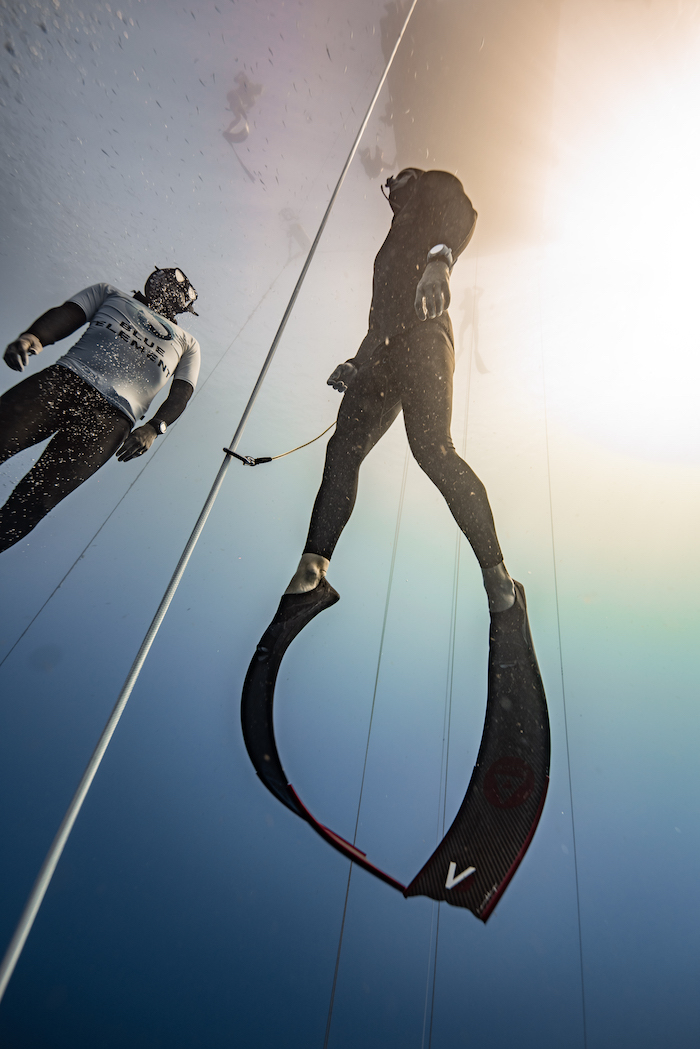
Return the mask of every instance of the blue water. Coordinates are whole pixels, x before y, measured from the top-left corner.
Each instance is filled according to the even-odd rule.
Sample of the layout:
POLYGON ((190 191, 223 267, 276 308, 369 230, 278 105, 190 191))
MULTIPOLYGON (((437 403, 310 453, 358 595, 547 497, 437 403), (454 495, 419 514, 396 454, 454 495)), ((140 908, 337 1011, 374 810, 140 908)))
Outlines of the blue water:
MULTIPOLYGON (((237 709, 246 666, 299 557, 323 463, 324 441, 256 470, 234 464, 89 794, 0 1008, 0 1041, 10 1049, 258 1047, 632 1049, 697 1045, 697 690, 696 686, 698 445, 689 404, 694 374, 677 347, 697 339, 692 319, 650 300, 644 288, 687 278, 688 262, 679 250, 651 253, 648 277, 610 276, 608 243, 588 260, 567 241, 566 178, 596 156, 595 133, 654 83, 692 112, 697 14, 663 3, 491 3, 422 0, 364 141, 398 165, 416 163, 458 171, 480 214, 477 235, 453 275, 453 324, 458 335, 453 436, 487 486, 509 570, 525 584, 552 725, 551 784, 541 823, 524 861, 486 927, 466 911, 402 896, 349 864, 263 789, 244 752, 237 709), (651 347, 647 387, 635 385, 644 325, 625 336, 625 319, 668 315, 669 343, 651 347), (609 345, 599 303, 613 286, 622 316, 620 340, 609 345)), ((382 44, 397 28, 377 1, 174 3, 26 3, 3 10, 2 317, 6 343, 42 312, 94 281, 139 288, 154 265, 182 266, 199 291, 199 318, 186 318, 204 353, 200 385, 186 413, 139 463, 110 463, 0 559, 1 943, 8 942, 32 883, 198 515, 272 339, 323 210, 384 64, 382 44), (226 97, 241 70, 263 89, 248 111, 250 136, 233 150, 221 133, 232 120, 226 97)), ((478 567, 438 494, 411 460, 397 534, 406 441, 400 419, 364 465, 359 499, 328 576, 343 598, 305 631, 287 655, 278 681, 276 727, 284 769, 316 817, 363 849, 376 864, 406 883, 426 860, 461 801, 475 760, 485 709, 488 618, 478 567)), ((373 260, 391 218, 378 185, 355 160, 240 448, 246 455, 276 454, 312 438, 333 420, 339 399, 324 380, 337 363, 353 355, 366 325, 373 260)), ((32 461, 27 453, 0 470, 2 499, 32 461)), ((32 373, 57 359, 64 347, 51 346, 28 366, 32 373)), ((0 391, 18 379, 2 365, 0 391)), ((689 201, 687 238, 698 242, 689 201)))

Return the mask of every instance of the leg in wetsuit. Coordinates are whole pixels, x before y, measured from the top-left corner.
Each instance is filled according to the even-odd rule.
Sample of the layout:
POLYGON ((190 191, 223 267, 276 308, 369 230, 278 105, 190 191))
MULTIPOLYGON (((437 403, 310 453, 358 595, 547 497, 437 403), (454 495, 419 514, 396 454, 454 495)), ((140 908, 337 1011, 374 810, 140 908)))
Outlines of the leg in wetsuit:
POLYGON ((354 507, 360 466, 366 456, 395 420, 402 407, 408 440, 415 459, 443 495, 458 525, 469 541, 483 571, 501 564, 503 558, 485 488, 474 472, 455 450, 450 433, 455 352, 443 328, 427 323, 391 340, 377 358, 361 369, 344 395, 334 436, 329 441, 322 483, 314 507, 305 551, 329 559, 354 507))
POLYGON ((127 416, 108 402, 97 390, 70 370, 60 365, 55 365, 20 382, 0 397, 0 464, 21 451, 54 436, 33 468, 21 479, 0 511, 0 551, 4 551, 28 534, 45 515, 101 467, 117 450, 131 430, 131 423, 127 416))

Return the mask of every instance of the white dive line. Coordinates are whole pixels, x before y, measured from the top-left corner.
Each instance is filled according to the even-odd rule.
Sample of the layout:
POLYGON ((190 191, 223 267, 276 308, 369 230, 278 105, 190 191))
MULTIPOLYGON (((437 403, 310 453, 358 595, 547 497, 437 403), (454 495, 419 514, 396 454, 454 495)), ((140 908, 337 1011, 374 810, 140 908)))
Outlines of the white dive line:
POLYGON ((467 867, 464 871, 455 877, 456 871, 456 863, 451 860, 445 884, 445 889, 452 889, 477 870, 472 866, 467 867))
MULTIPOLYGON (((218 494, 232 458, 226 454, 201 512, 109 718, 37 877, 0 967, 0 1002, 7 987, 64 848, 90 787, 159 629, 161 625, 218 494)), ((263 382, 265 378, 327 222, 331 211, 350 166, 417 2, 413 0, 412 4, 347 158, 301 272, 252 392, 229 447, 229 451, 235 451, 263 382)))

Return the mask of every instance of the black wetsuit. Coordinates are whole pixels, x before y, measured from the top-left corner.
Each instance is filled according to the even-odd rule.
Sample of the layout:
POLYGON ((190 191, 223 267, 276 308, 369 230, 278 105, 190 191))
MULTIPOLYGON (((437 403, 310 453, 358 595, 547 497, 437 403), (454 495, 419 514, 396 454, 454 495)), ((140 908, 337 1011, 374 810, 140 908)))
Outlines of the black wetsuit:
POLYGON ((492 568, 503 560, 485 487, 464 460, 456 453, 451 436, 454 348, 452 326, 447 312, 433 320, 420 321, 414 307, 416 288, 424 270, 428 252, 435 244, 448 244, 455 260, 469 242, 477 216, 458 179, 446 172, 428 171, 421 175, 407 204, 394 217, 389 233, 376 258, 369 331, 352 362, 359 369, 343 398, 334 434, 329 441, 322 483, 314 507, 305 551, 330 558, 354 506, 361 463, 403 409, 407 437, 415 460, 440 490, 458 524, 472 546, 482 569, 492 568))
POLYGON ((121 445, 131 430, 131 422, 124 413, 109 403, 94 387, 66 367, 56 364, 27 378, 6 392, 0 399, 0 464, 21 451, 51 437, 52 439, 33 468, 21 479, 0 511, 0 551, 7 549, 28 534, 55 506, 105 464, 121 445))
MULTIPOLYGON (((0 511, 0 551, 7 549, 28 534, 44 516, 102 466, 119 447, 131 430, 131 422, 125 414, 112 405, 92 386, 71 370, 56 364, 21 381, 0 397, 0 464, 27 448, 53 437, 34 467, 21 479, 0 511)), ((42 315, 28 330, 45 346, 66 337, 85 324, 87 319, 82 309, 75 303, 68 302, 42 315)))
MULTIPOLYGON (((68 367, 58 363, 23 380, 0 397, 0 464, 16 454, 47 439, 52 438, 35 465, 19 482, 0 511, 0 553, 24 537, 61 501, 103 466, 125 441, 132 428, 132 420, 92 385, 68 367)), ((44 314, 26 330, 46 346, 67 337, 87 322, 85 311, 75 302, 69 301, 44 314)), ((168 425, 180 416, 193 390, 190 382, 174 379, 168 399, 159 407, 159 417, 168 425)), ((147 305, 144 297, 137 293, 134 298, 147 305)))

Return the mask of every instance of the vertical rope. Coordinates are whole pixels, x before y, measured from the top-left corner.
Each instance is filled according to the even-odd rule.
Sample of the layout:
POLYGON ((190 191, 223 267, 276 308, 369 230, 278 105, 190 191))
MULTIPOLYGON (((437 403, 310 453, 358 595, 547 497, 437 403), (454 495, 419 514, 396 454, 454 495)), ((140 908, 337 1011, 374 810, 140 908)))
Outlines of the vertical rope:
POLYGON ((356 822, 353 837, 353 845, 356 843, 368 757, 371 733, 375 708, 383 651, 396 559, 406 487, 409 458, 409 450, 407 446, 405 456, 397 515, 385 604, 385 606, 377 662, 364 760, 358 803, 356 822))
MULTIPOLYGON (((457 609, 459 592, 459 581, 460 563, 463 534, 457 529, 455 544, 452 604, 450 631, 448 674, 446 688, 447 730, 444 746, 444 790, 442 804, 442 823, 440 839, 445 835, 447 787, 449 765, 451 720, 456 640, 457 609)), ((466 460, 470 399, 475 337, 476 294, 472 300, 472 320, 469 359, 468 358, 463 431, 461 449, 462 458, 466 460)), ((478 255, 475 261, 474 287, 476 290, 478 279, 478 255)))
MULTIPOLYGON (((426 978, 426 984, 424 1000, 424 1008, 422 1032, 421 1049, 425 1049, 426 1025, 428 1018, 428 1003, 430 991, 430 976, 434 960, 432 956, 433 930, 437 913, 439 925, 439 904, 433 900, 431 911, 431 921, 428 950, 428 960, 426 978)), ((433 999, 431 997, 430 1024, 430 1032, 432 1029, 432 1018, 433 1012, 432 1003, 433 999)))
MULTIPOLYGON (((231 456, 225 455, 206 501, 128 675, 124 685, 42 866, 0 966, 0 1002, 9 982, 71 831, 161 625, 216 499, 231 461, 231 456)), ((337 197, 358 147, 417 2, 412 0, 409 11, 346 160, 279 326, 229 447, 229 451, 235 451, 277 349, 337 197)))
POLYGON ((433 975, 430 1010, 430 1019, 428 1037, 428 1049, 432 1048, 432 1039, 434 1016, 434 1010, 436 987, 437 956, 439 937, 439 929, 441 913, 441 903, 437 902, 437 914, 433 971, 433 975))
MULTIPOLYGON (((443 745, 440 776, 442 788, 442 797, 438 805, 438 822, 436 844, 444 837, 445 831, 452 706, 456 641, 456 630, 461 550, 463 535, 458 529, 455 538, 455 545, 451 613, 448 654, 448 666, 443 721, 443 745)), ((472 298, 472 319, 465 399, 465 408, 461 450, 462 458, 466 458, 470 398, 475 339, 476 293, 472 298)), ((433 972, 428 1039, 428 1049, 431 1049, 436 985, 440 916, 441 903, 437 902, 437 916, 433 957, 433 972)), ((474 290, 478 281, 478 255, 476 256, 474 276, 474 290)), ((425 1018, 424 1018, 422 1049, 425 1037, 425 1018)), ((426 1002, 428 997, 426 988, 426 1002)))
POLYGON ((584 1049, 587 1047, 586 1006, 579 880, 572 781, 565 680, 563 661, 555 534, 551 474, 549 432, 547 410, 547 390, 546 386, 542 324, 541 258, 540 261, 540 279, 538 287, 539 295, 541 365, 544 414, 546 458, 552 559, 559 654, 560 677, 562 693, 563 715, 570 804, 576 899, 581 991, 582 1023, 584 1049))
MULTIPOLYGON (((409 450, 407 446, 405 455, 390 566, 377 662, 362 774, 358 800, 356 821, 353 836, 353 844, 356 844, 371 735, 383 650, 396 558, 406 487, 409 458, 409 450)), ((341 955, 352 870, 353 866, 351 861, 348 877, 331 994, 323 1049, 327 1049, 330 1034, 334 1001, 341 955)))
POLYGON ((323 1049, 327 1049, 330 1035, 335 995, 337 984, 343 939, 349 896, 350 885, 353 867, 352 861, 349 866, 339 938, 338 946, 328 1012, 324 1038, 323 1049))

